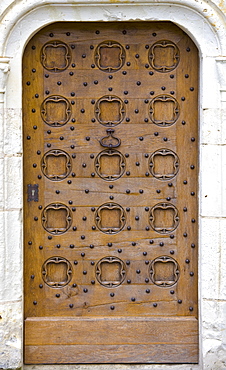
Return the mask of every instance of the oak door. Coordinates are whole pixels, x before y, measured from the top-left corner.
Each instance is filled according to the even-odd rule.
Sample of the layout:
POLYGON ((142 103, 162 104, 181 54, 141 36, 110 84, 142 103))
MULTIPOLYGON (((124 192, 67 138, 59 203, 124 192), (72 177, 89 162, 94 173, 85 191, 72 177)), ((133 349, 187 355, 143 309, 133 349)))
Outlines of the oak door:
POLYGON ((121 23, 55 23, 39 31, 28 43, 23 58, 24 181, 24 197, 25 363, 49 363, 196 363, 198 359, 197 251, 198 95, 198 51, 191 39, 180 29, 170 22, 145 22, 121 23))

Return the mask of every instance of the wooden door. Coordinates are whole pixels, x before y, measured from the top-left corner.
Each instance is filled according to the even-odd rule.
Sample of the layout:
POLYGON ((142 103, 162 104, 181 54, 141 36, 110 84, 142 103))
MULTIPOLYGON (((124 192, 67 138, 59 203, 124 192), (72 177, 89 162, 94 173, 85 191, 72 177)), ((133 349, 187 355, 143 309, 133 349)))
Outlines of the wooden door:
POLYGON ((24 176, 25 342, 25 363, 52 363, 196 363, 198 359, 197 256, 197 240, 198 106, 198 51, 191 39, 180 29, 169 22, 120 23, 60 23, 51 25, 37 33, 27 45, 23 60, 24 176))

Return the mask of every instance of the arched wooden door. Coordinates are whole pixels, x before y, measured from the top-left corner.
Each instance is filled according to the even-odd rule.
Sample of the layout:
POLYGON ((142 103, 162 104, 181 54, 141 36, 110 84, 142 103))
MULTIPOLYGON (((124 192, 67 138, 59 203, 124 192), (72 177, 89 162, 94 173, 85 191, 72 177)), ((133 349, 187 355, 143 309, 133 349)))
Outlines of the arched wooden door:
POLYGON ((198 51, 191 39, 178 27, 169 22, 120 23, 60 23, 51 25, 37 33, 27 45, 23 60, 24 175, 25 343, 25 363, 194 363, 198 361, 197 250, 198 97, 198 51))

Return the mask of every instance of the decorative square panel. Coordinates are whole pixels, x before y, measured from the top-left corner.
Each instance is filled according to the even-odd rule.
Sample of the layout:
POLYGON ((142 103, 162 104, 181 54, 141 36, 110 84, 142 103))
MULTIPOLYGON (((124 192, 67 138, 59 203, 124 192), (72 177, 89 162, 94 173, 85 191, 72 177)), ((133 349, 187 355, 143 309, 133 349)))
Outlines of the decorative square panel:
POLYGON ((171 232, 175 230, 177 227, 179 223, 179 217, 177 208, 172 204, 170 203, 160 203, 156 205, 151 209, 149 218, 151 227, 157 232, 162 234, 166 234, 171 232))
POLYGON ((152 282, 156 285, 163 287, 171 286, 175 284, 178 281, 179 277, 179 268, 178 264, 173 258, 166 256, 161 256, 152 261, 151 265, 150 266, 150 275, 152 282))
POLYGON ((43 47, 41 53, 41 61, 44 68, 51 71, 56 72, 62 71, 68 68, 71 59, 70 50, 67 44, 64 43, 60 41, 55 41, 50 43, 46 43, 43 47))
POLYGON ((44 122, 51 126, 61 126, 67 123, 70 118, 71 114, 71 107, 69 101, 65 98, 61 96, 54 96, 54 95, 49 97, 44 100, 41 106, 41 116, 44 122))
POLYGON ((170 126, 176 122, 179 116, 179 105, 176 99, 169 95, 160 95, 156 97, 150 102, 150 115, 151 121, 155 124, 159 126, 170 126))
POLYGON ((122 45, 117 42, 113 41, 104 41, 96 48, 95 55, 96 64, 99 69, 103 71, 110 72, 114 72, 119 70, 124 65, 125 59, 125 51, 122 45))
POLYGON ((100 206, 96 212, 95 219, 97 227, 103 232, 107 234, 113 234, 117 233, 122 230, 125 225, 126 220, 125 213, 124 209, 118 204, 114 203, 106 203, 101 206, 100 206))
POLYGON ((150 49, 149 56, 149 60, 152 67, 154 69, 160 72, 166 73, 171 71, 176 68, 178 64, 180 59, 179 50, 177 46, 172 42, 167 40, 161 40, 163 41, 159 41, 152 45, 150 49))
POLYGON ((95 107, 95 112, 97 120, 103 125, 112 126, 119 125, 117 124, 121 123, 124 118, 125 114, 125 108, 124 104, 121 99, 115 96, 104 96, 98 100, 95 107))
POLYGON ((58 235, 63 233, 67 231, 70 227, 72 222, 72 218, 70 209, 66 206, 64 204, 58 203, 52 203, 45 207, 42 213, 42 224, 45 230, 52 234, 58 235))
POLYGON ((55 288, 63 287, 67 285, 70 281, 72 276, 72 267, 69 261, 64 258, 60 257, 52 257, 45 261, 45 262, 42 267, 42 276, 45 283, 49 286, 55 288))
POLYGON ((72 165, 71 162, 70 156, 65 152, 61 150, 52 150, 44 154, 41 165, 43 173, 47 178, 53 181, 59 181, 67 177, 70 173, 72 165))
POLYGON ((125 171, 125 166, 126 166, 124 157, 119 151, 115 150, 105 150, 100 153, 97 156, 95 160, 95 166, 97 174, 103 179, 107 181, 109 181, 116 180, 122 176, 125 171))
POLYGON ((124 281, 126 273, 125 265, 123 261, 116 257, 105 257, 98 262, 96 268, 96 277, 99 283, 104 286, 110 288, 118 286, 124 281))
POLYGON ((179 167, 179 159, 176 153, 175 154, 172 150, 164 149, 160 149, 156 151, 150 156, 150 158, 149 165, 151 174, 156 178, 160 180, 168 180, 173 178, 178 173, 179 167))

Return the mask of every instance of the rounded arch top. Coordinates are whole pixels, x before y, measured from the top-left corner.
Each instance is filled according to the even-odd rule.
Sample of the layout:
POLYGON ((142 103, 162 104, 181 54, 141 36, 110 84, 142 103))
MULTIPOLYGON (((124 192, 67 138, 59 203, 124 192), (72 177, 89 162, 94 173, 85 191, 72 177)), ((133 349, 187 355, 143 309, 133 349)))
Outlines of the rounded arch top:
POLYGON ((192 39, 195 43, 203 56, 217 56, 226 54, 226 42, 225 13, 212 1, 182 0, 175 0, 171 1, 161 0, 157 3, 153 0, 117 1, 85 0, 81 1, 77 0, 69 2, 66 0, 37 0, 34 6, 34 0, 27 0, 25 5, 22 1, 12 1, 10 5, 2 12, 2 16, 0 20, 0 32, 2 36, 2 43, 0 49, 0 54, 3 56, 12 57, 19 52, 22 53, 27 42, 37 31, 51 23, 62 21, 74 22, 87 21, 153 21, 172 21, 185 31, 192 39), (90 13, 90 7, 94 8, 90 13))

